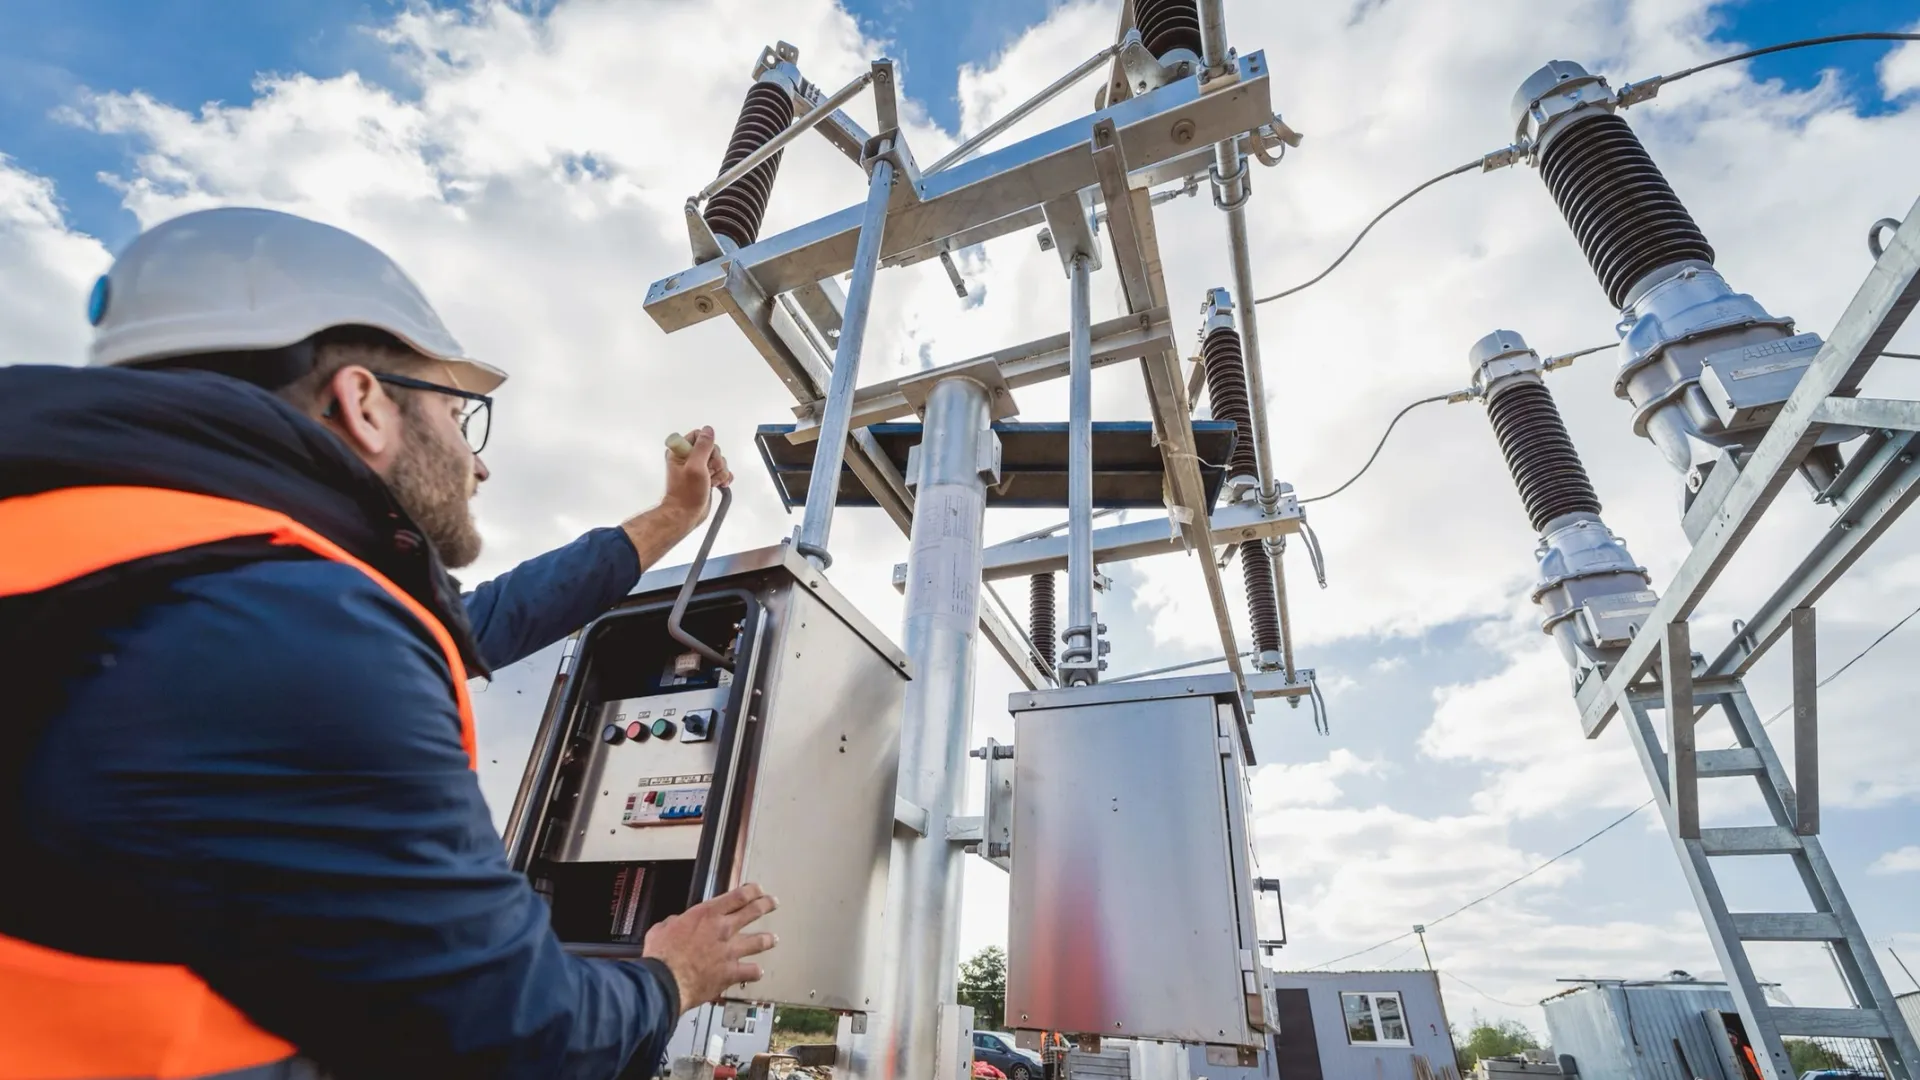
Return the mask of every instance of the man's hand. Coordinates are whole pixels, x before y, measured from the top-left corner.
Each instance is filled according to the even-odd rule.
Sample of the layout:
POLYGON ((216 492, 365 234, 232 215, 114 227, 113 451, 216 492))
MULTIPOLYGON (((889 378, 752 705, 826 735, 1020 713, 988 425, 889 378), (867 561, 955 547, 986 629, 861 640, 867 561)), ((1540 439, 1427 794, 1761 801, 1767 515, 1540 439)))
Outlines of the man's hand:
POLYGON ((688 431, 685 437, 693 449, 683 457, 669 449, 666 462, 666 493, 658 505, 624 522, 622 526, 636 550, 642 570, 652 567, 705 520, 708 513, 713 488, 730 485, 734 478, 716 445, 712 427, 702 427, 688 431))
POLYGON ((733 477, 715 442, 713 429, 709 426, 688 431, 684 437, 692 446, 692 451, 683 458, 669 448, 666 463, 666 492, 660 504, 662 509, 683 519, 688 533, 705 520, 709 510, 712 488, 730 485, 733 477))
POLYGON ((643 956, 659 959, 670 969, 677 984, 683 1011, 715 1000, 728 986, 758 981, 763 975, 759 964, 743 959, 772 949, 778 942, 771 932, 741 933, 743 929, 776 908, 776 901, 754 884, 747 884, 654 925, 644 936, 643 956))

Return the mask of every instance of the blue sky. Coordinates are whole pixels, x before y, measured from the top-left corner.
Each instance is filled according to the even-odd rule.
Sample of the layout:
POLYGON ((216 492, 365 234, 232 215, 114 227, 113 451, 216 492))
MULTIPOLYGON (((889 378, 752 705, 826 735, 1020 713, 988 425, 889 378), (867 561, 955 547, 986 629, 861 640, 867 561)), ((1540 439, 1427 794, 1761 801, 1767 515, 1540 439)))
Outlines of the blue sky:
MULTIPOLYGON (((116 247, 131 236, 135 224, 112 189, 94 179, 100 171, 121 171, 128 148, 120 139, 77 130, 54 115, 85 90, 147 93, 159 100, 188 109, 210 101, 245 102, 257 73, 297 71, 324 78, 351 69, 373 82, 395 83, 383 52, 365 31, 405 6, 400 0, 289 0, 285 3, 253 4, 224 0, 67 0, 58 4, 0 3, 0 150, 29 170, 55 180, 73 224, 116 247)), ((906 70, 907 85, 940 124, 950 130, 958 124, 957 75, 963 65, 983 65, 1056 6, 1046 0, 850 0, 845 5, 867 33, 887 41, 906 70)), ((1912 16, 1911 6, 1896 0, 1733 0, 1722 7, 1725 40, 1756 46, 1807 36, 1898 27, 1912 16)), ((1873 42, 1791 52, 1755 62, 1758 75, 1811 86, 1826 68, 1838 70, 1865 113, 1883 110, 1872 69, 1887 49, 1873 42)))

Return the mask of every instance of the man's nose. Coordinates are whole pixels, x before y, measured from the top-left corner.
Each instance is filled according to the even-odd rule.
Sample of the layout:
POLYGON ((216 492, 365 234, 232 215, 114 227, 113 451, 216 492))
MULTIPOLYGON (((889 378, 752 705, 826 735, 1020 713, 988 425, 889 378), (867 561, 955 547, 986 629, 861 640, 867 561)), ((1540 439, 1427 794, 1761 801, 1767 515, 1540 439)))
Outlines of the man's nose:
POLYGON ((483 459, 476 453, 473 458, 474 462, 474 473, 477 482, 484 482, 489 478, 490 472, 483 459))

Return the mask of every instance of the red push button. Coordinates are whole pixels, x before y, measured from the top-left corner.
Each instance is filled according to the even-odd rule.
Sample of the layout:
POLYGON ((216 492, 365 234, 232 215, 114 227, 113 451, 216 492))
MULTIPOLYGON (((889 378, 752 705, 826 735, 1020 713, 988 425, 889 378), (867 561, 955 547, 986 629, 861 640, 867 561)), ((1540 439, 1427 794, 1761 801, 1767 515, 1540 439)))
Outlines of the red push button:
POLYGON ((640 721, 633 721, 626 726, 625 733, 628 739, 639 740, 646 738, 649 733, 647 725, 640 721))

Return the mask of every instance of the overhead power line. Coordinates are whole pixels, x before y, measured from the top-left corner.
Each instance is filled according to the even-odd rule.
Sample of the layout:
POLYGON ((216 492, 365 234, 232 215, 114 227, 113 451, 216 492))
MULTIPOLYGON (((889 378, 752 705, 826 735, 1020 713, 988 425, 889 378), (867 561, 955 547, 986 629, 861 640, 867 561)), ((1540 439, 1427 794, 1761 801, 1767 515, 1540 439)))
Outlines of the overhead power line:
MULTIPOLYGON (((1429 929, 1497 896, 1584 847, 1655 804, 1650 798, 1575 844, 1496 888, 1458 907, 1438 918, 1427 920, 1423 925, 1429 929)), ((1816 688, 1823 688, 1844 674, 1920 613, 1920 607, 1916 607, 1892 625, 1832 673, 1818 681, 1816 688)), ((1304 970, 1317 970, 1379 949, 1413 936, 1414 932, 1409 930, 1367 947, 1312 966, 1304 970)), ((1769 727, 1792 709, 1789 703, 1762 723, 1769 727)))
MULTIPOLYGON (((1624 85, 1614 98, 1622 109, 1656 96, 1663 86, 1711 69, 1760 56, 1814 46, 1857 41, 1880 41, 1897 42, 1920 41, 1920 32, 1863 32, 1802 39, 1746 51, 1666 74, 1624 85)), ((1401 196, 1370 220, 1335 260, 1317 275, 1292 287, 1255 299, 1254 304, 1262 304, 1294 294, 1322 281, 1344 262, 1371 231, 1388 215, 1425 190, 1449 178, 1476 170, 1489 171, 1514 164, 1531 151, 1524 145, 1514 145, 1487 154, 1428 179, 1401 196)))
POLYGON ((1488 154, 1435 176, 1425 181, 1398 198, 1372 219, 1367 224, 1340 255, 1327 267, 1311 279, 1294 286, 1255 300, 1256 304, 1266 303, 1299 292, 1323 280, 1344 262, 1376 225, 1396 209, 1425 190, 1451 177, 1486 167, 1488 154))
MULTIPOLYGON (((1388 439, 1401 419, 1415 408, 1423 405, 1445 401, 1452 402, 1468 400, 1474 395, 1473 391, 1463 390, 1419 399, 1402 408, 1392 419, 1368 458, 1358 472, 1336 488, 1327 493, 1297 500, 1303 505, 1327 499, 1342 493, 1365 475, 1378 458, 1388 439)), ((1616 343, 1608 343, 1567 353, 1550 356, 1543 360, 1543 365, 1547 371, 1568 366, 1577 358, 1618 347, 1616 343)))

